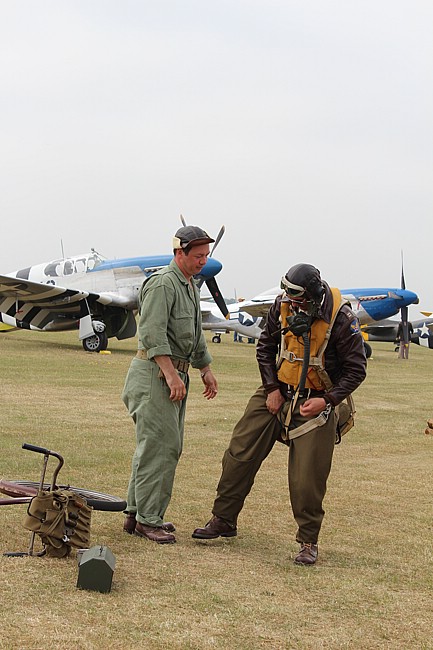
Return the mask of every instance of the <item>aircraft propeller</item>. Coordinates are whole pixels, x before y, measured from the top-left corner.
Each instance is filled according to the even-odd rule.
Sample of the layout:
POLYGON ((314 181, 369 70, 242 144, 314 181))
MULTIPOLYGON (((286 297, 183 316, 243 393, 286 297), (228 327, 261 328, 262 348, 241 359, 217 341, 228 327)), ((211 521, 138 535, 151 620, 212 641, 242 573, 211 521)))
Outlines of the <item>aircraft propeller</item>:
POLYGON ((225 226, 223 225, 220 230, 217 236, 210 253, 210 257, 212 256, 214 251, 216 247, 220 241, 225 232, 225 226))
MULTIPOLYGON (((211 277, 205 281, 207 287, 212 297, 219 308, 221 312, 226 319, 229 317, 229 311, 226 304, 224 299, 220 291, 217 283, 215 277, 211 277)), ((209 257, 212 256, 225 231, 225 226, 223 225, 220 230, 216 238, 210 253, 209 257)), ((204 281, 203 279, 199 279, 196 283, 200 289, 204 281)), ((187 225, 182 215, 180 215, 180 219, 184 227, 187 225)))
MULTIPOLYGON (((400 308, 401 320, 401 341, 406 349, 410 341, 409 331, 408 316, 408 305, 400 308)), ((403 262, 403 251, 401 254, 402 263, 401 266, 401 289, 406 289, 404 273, 403 262)))

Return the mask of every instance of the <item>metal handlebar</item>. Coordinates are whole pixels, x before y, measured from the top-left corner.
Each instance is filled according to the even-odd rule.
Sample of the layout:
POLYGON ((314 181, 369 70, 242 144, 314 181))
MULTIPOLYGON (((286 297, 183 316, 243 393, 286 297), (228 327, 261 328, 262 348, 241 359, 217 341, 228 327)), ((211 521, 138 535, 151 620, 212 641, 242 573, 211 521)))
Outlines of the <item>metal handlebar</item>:
POLYGON ((53 474, 51 486, 51 489, 54 490, 56 486, 56 480, 59 472, 64 463, 64 459, 59 453, 49 450, 45 448, 26 443, 22 443, 22 449, 40 453, 44 455, 44 463, 40 483, 40 491, 44 490, 43 489, 46 467, 50 455, 58 459, 58 464, 53 474))

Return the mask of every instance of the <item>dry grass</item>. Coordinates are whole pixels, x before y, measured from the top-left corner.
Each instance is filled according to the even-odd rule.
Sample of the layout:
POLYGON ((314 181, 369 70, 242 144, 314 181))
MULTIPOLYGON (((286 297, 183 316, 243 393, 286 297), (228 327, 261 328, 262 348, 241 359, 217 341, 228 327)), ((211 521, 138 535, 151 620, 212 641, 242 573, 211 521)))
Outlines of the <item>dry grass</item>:
MULTIPOLYGON (((207 403, 201 396, 201 384, 193 372, 184 452, 178 470, 169 516, 177 525, 177 545, 162 547, 122 533, 122 514, 93 512, 92 543, 109 546, 117 560, 110 594, 77 590, 77 559, 0 558, 2 592, 0 648, 7 650, 38 650, 43 648, 105 650, 136 646, 157 648, 322 649, 432 649, 432 470, 433 436, 424 435, 425 421, 433 415, 431 408, 433 352, 412 346, 409 361, 398 360, 390 344, 376 344, 367 379, 356 395, 358 411, 356 427, 336 450, 325 506, 327 511, 320 541, 320 560, 315 568, 293 566, 295 524, 290 511, 286 474, 287 449, 278 445, 263 466, 240 518, 238 539, 195 542, 189 533, 208 518, 220 469, 220 461, 232 428, 259 380, 253 346, 236 344, 227 335, 219 346, 210 344, 221 389, 217 401, 207 403)), ((0 476, 39 480, 41 458, 20 448, 25 441, 61 452, 66 460, 61 476, 63 480, 120 495, 125 494, 134 442, 133 426, 119 398, 135 341, 111 343, 112 355, 84 354, 74 334, 44 335, 22 332, 0 335, 2 367, 0 476)), ((29 537, 21 524, 25 505, 0 508, 0 551, 26 550, 29 537)))

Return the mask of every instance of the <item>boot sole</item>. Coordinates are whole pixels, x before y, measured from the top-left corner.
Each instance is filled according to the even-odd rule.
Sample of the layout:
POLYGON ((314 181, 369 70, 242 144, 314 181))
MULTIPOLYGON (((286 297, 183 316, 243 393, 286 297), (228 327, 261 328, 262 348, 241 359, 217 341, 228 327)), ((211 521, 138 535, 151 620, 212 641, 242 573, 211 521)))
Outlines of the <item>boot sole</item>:
POLYGON ((229 531, 231 532, 224 533, 220 533, 212 535, 198 534, 193 533, 191 538, 200 539, 215 539, 219 537, 233 537, 237 536, 237 531, 229 531))

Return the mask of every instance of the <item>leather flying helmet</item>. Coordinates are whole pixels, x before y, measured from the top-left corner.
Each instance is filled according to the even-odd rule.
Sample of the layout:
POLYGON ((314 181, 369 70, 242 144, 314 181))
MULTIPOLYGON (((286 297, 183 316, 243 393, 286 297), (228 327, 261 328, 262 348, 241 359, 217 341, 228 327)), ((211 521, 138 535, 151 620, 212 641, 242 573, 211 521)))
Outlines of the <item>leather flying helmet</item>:
POLYGON ((320 305, 324 294, 324 289, 319 270, 310 264, 301 264, 303 263, 292 266, 281 280, 281 288, 285 291, 289 298, 300 299, 304 298, 305 300, 312 301, 318 306, 320 305))

